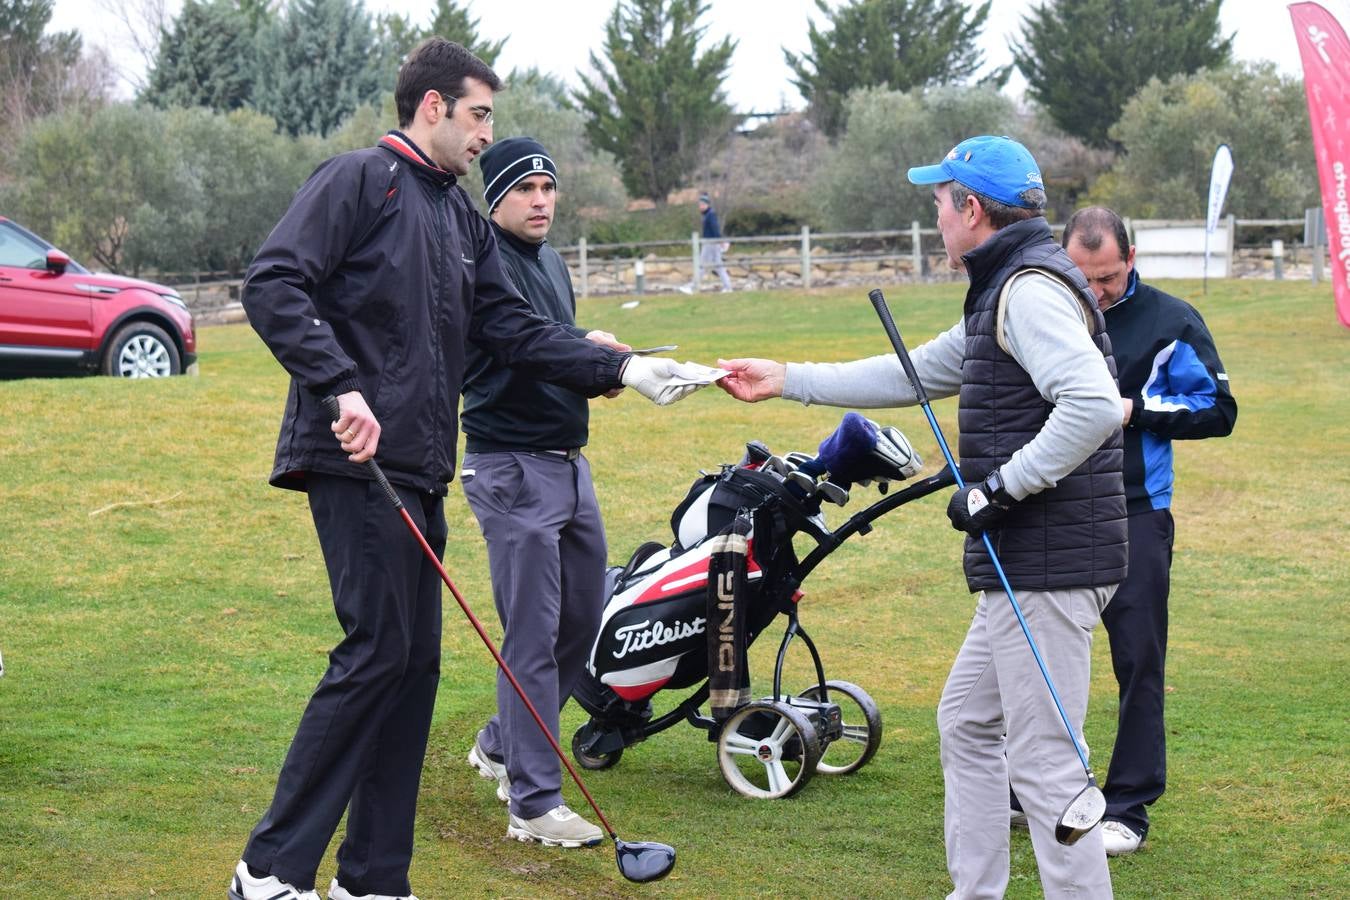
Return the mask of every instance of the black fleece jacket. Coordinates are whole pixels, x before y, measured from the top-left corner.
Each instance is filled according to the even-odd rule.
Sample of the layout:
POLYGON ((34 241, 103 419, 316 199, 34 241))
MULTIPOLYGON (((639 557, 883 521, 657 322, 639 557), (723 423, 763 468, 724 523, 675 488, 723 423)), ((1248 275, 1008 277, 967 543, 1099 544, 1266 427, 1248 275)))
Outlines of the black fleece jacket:
MULTIPOLYGON (((468 452, 574 449, 586 445, 588 437, 588 398, 566 387, 541 381, 529 374, 502 366, 481 350, 470 348, 464 384, 461 418, 468 452)), ((497 240, 504 267, 512 282, 536 314, 566 326, 576 337, 584 337, 586 330, 575 326, 576 303, 570 276, 562 258, 548 243, 529 243, 490 223, 497 240)))
POLYGON ((292 378, 270 481, 275 485, 304 491, 307 471, 365 479, 367 468, 350 463, 332 434, 323 396, 359 389, 383 427, 377 458, 390 480, 442 496, 454 472, 458 402, 468 349, 477 346, 500 363, 595 396, 620 385, 619 373, 626 356, 578 338, 569 329, 534 315, 515 289, 502 265, 495 236, 451 173, 439 169, 405 136, 392 131, 375 147, 339 155, 322 164, 299 191, 248 269, 241 299, 251 324, 292 378))

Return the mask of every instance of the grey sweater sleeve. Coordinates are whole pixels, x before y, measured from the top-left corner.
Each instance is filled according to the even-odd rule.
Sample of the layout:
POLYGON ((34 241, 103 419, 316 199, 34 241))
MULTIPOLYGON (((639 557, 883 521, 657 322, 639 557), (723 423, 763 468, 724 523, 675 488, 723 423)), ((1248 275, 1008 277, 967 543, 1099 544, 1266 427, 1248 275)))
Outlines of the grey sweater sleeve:
POLYGON ((1007 352, 1026 370, 1040 394, 1054 406, 1038 435, 1013 454, 1000 470, 1007 490, 1016 499, 1048 489, 1075 469, 1120 426, 1122 413, 1119 391, 1102 355, 1090 337, 1079 304, 1067 287, 1050 277, 1035 271, 1019 275, 1009 290, 1004 311, 1003 334, 1007 352))
MULTIPOLYGON (((884 408, 916 405, 917 399, 896 355, 889 354, 843 363, 829 364, 807 363, 788 363, 782 397, 798 401, 805 405, 816 404, 856 408, 884 408)), ((915 349, 910 354, 918 375, 931 399, 952 396, 959 392, 965 339, 964 322, 958 322, 955 326, 915 349)))
MULTIPOLYGON (((1039 273, 1025 273, 1009 290, 1003 325, 1006 350, 1027 371, 1041 395, 1055 406, 1040 433, 1001 466, 1005 488, 1016 499, 1050 488, 1079 465, 1102 444, 1121 420, 1120 394, 1102 356, 1088 334, 1078 302, 1060 282, 1039 273)), ((836 364, 788 363, 782 397, 802 402, 864 409, 913 405, 918 402, 895 354, 836 364)), ((951 397, 959 392, 965 341, 964 322, 910 352, 917 372, 931 398, 951 397)))

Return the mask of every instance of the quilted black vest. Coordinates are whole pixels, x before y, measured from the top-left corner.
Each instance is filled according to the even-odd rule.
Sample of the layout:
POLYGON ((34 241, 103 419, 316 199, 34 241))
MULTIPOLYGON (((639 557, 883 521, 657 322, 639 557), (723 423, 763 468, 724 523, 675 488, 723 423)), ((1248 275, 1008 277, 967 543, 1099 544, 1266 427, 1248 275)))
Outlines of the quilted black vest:
MULTIPOLYGON (((1033 267, 1049 270, 1078 291, 1093 316, 1092 336, 1114 378, 1116 369, 1104 320, 1081 273, 1053 238, 1045 219, 1037 217, 1004 228, 964 257, 971 279, 964 310, 966 339, 959 403, 959 455, 964 480, 978 482, 1036 436, 1054 407, 1041 396, 1025 370, 997 344, 996 332, 997 305, 1004 283, 1019 271, 1033 267)), ((1122 473, 1124 445, 1119 427, 1099 448, 1054 487, 1019 501, 990 535, 1013 590, 1044 590, 1103 586, 1121 582, 1127 573, 1127 519, 1122 473)), ((963 566, 971 591, 1002 588, 982 540, 966 538, 963 566)))

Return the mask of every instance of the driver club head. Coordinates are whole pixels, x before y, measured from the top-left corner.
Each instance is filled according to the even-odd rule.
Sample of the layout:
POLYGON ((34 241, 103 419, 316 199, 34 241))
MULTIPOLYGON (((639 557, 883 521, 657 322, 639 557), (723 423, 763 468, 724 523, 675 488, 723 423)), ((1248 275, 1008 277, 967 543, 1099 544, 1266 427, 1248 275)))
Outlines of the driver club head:
POLYGON ((674 867, 676 860, 676 851, 672 846, 657 842, 626 842, 613 835, 617 865, 622 875, 630 881, 640 883, 656 881, 668 875, 674 867))
POLYGON ((1093 778, 1074 798, 1065 809, 1056 824, 1055 831, 1056 840, 1063 845, 1072 845, 1100 823, 1106 810, 1106 802, 1102 792, 1093 778))

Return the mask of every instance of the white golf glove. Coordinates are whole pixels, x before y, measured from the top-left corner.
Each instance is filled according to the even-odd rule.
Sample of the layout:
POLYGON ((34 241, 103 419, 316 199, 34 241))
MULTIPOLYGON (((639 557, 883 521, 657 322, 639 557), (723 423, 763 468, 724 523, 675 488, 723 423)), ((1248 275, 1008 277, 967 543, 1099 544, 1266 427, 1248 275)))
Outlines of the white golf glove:
POLYGON ((623 384, 634 389, 657 405, 669 405, 710 384, 727 373, 721 370, 693 363, 680 364, 670 358, 630 356, 620 378, 623 384))

